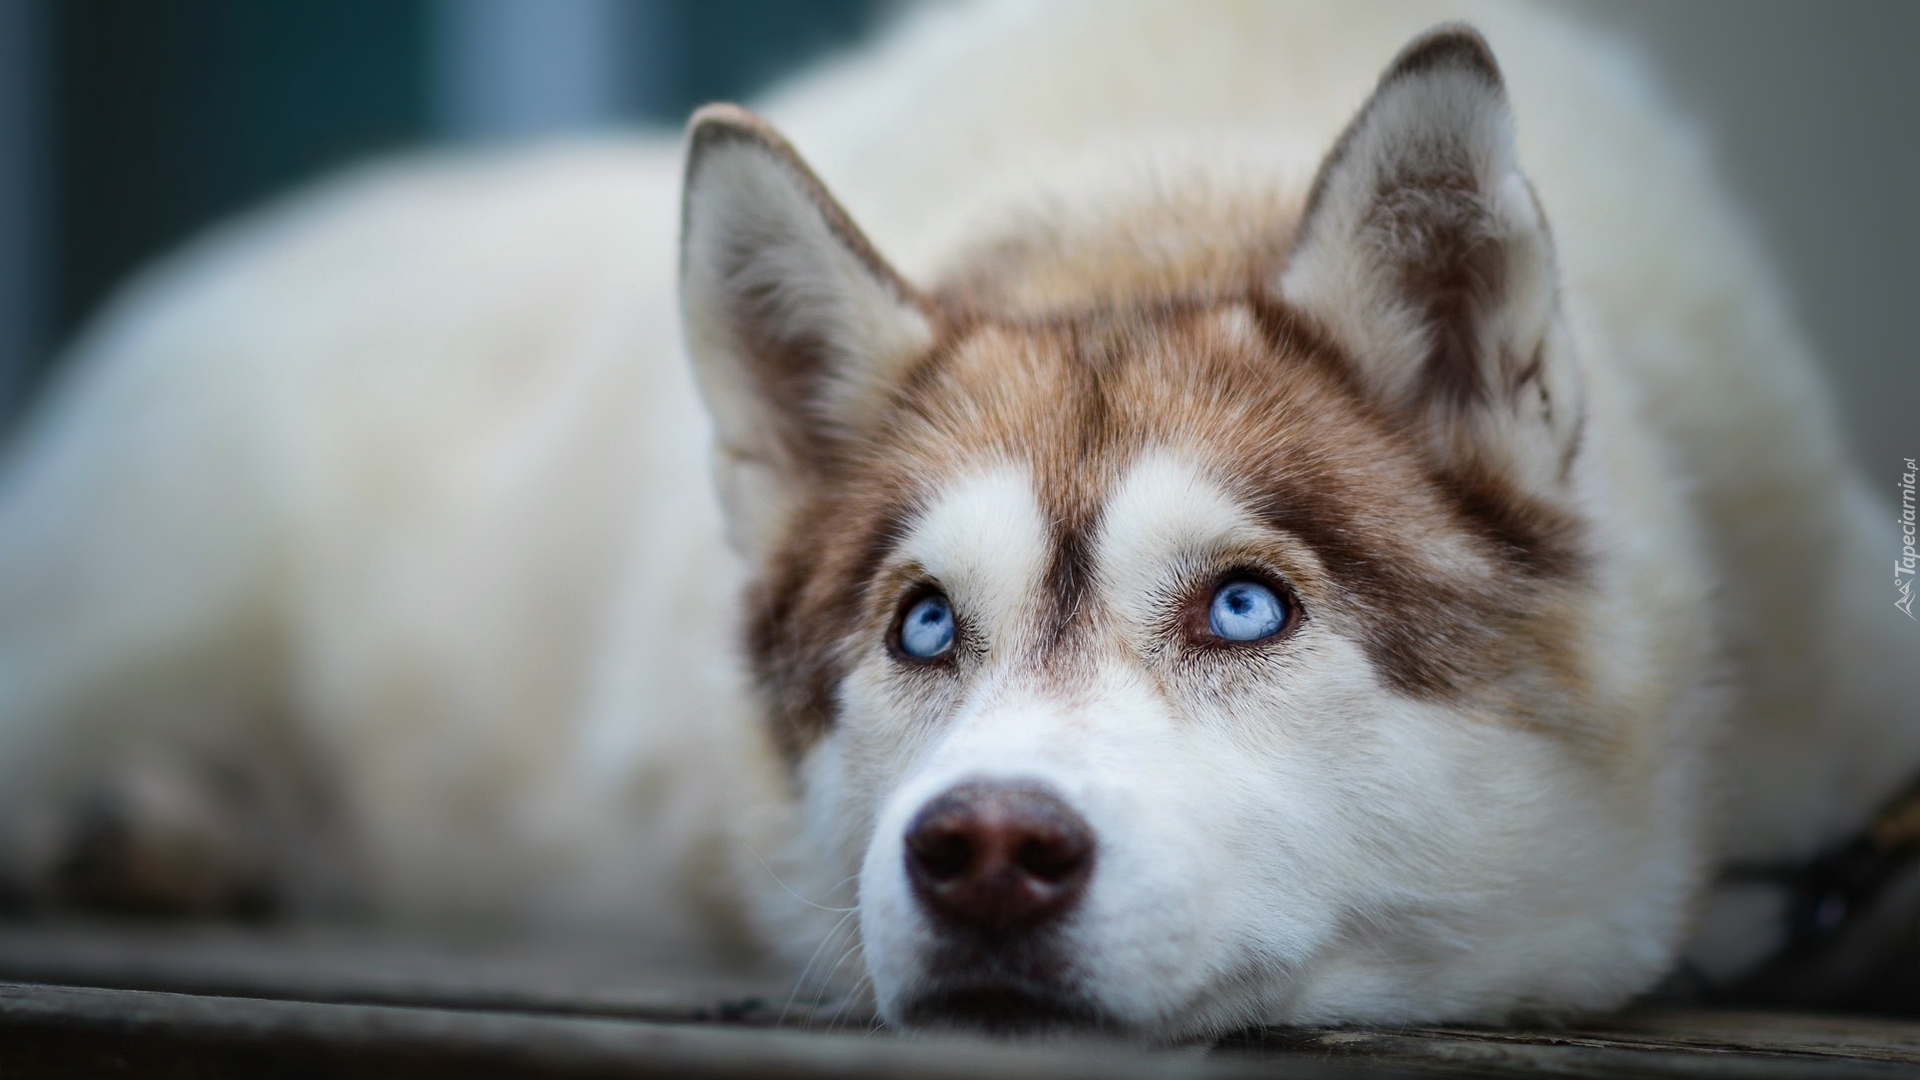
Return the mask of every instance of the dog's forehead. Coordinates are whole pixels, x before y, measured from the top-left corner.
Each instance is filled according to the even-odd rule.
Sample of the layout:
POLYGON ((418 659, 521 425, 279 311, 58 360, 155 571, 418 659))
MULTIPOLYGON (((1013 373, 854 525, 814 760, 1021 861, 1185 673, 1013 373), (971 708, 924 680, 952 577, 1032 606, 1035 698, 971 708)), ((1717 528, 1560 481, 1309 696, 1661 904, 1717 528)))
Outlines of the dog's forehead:
POLYGON ((919 543, 958 552, 962 533, 979 529, 973 546, 1023 559, 1037 542, 1059 543, 1063 533, 1097 529, 1111 548, 1116 517, 1134 525, 1133 534, 1180 528, 1219 531, 1227 517, 1242 523, 1261 494, 1257 480, 1242 469, 1249 446, 1294 455, 1297 476, 1330 456, 1366 451, 1350 437, 1360 424, 1354 401, 1314 357, 1269 340, 1251 303, 1229 301, 1028 322, 986 322, 959 336, 909 390, 901 421, 888 425, 889 451, 870 458, 878 466, 918 475, 920 494, 909 522, 919 543))
POLYGON ((1311 343, 1266 328, 1254 303, 1229 300, 1156 307, 1145 305, 1054 320, 981 324, 952 343, 910 388, 884 451, 869 456, 869 468, 895 471, 915 492, 891 531, 903 540, 891 553, 961 591, 1002 602, 974 607, 1039 616, 1054 643, 1068 640, 1069 623, 1095 609, 1098 587, 1147 590, 1168 560, 1255 533, 1273 536, 1288 515, 1315 501, 1320 525, 1344 532, 1346 518, 1370 516, 1418 486, 1416 471, 1311 343))
POLYGON ((1273 329, 1270 316, 1250 301, 1150 304, 1044 320, 979 323, 958 334, 909 384, 876 452, 865 456, 869 468, 904 473, 919 489, 922 505, 962 478, 1015 461, 1030 474, 1043 515, 1065 536, 1093 529, 1117 485, 1143 454, 1174 454, 1247 500, 1272 502, 1279 487, 1345 491, 1364 497, 1418 484, 1415 458, 1345 382, 1340 364, 1312 337, 1273 329))

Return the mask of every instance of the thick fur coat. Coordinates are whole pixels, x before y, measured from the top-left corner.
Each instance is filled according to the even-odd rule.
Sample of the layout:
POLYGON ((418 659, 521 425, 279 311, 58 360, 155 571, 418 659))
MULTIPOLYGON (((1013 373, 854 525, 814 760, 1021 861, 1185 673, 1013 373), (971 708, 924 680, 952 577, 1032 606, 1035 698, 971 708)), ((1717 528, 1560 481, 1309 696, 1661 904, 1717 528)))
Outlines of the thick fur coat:
POLYGON ((0 867, 28 899, 117 899, 210 911, 264 897, 296 909, 589 928, 679 945, 709 959, 767 955, 908 1025, 1094 1024, 1157 1038, 1193 1038, 1256 1022, 1475 1020, 1607 1008, 1656 983, 1683 952, 1712 977, 1737 975, 1778 941, 1781 896, 1710 886, 1721 863, 1802 859, 1857 828, 1920 767, 1910 687, 1920 641, 1884 589, 1889 513, 1847 468, 1828 401, 1755 243, 1631 56, 1543 11, 1489 5, 1082 2, 933 10, 749 112, 705 110, 683 144, 632 138, 371 168, 228 228, 148 274, 79 343, 64 382, 14 449, 0 494, 0 867), (980 801, 981 784, 1043 793, 1028 839, 1085 833, 1070 892, 1036 929, 955 907, 920 841, 935 807, 979 822, 1033 801, 980 801), (1217 605, 1236 582, 1273 598, 1270 633, 1240 641, 1217 605), (903 635, 926 612, 947 612, 937 653, 903 635))

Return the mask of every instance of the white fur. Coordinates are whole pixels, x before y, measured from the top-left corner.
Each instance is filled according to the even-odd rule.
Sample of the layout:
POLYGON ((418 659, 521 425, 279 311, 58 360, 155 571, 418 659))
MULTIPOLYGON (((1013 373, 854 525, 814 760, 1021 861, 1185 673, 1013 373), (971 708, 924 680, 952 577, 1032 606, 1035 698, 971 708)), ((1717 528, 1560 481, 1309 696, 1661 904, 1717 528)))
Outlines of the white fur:
MULTIPOLYGON (((1060 192, 1067 216, 1134 182, 1131 160, 1269 160, 1297 191, 1400 44, 1441 18, 1470 18, 1500 56, 1518 131, 1512 149, 1551 219, 1567 332, 1591 418, 1568 498, 1595 511, 1603 605, 1585 631, 1594 684, 1642 733, 1628 790, 1604 790, 1550 738, 1392 697, 1336 624, 1308 623, 1291 661, 1226 704, 1175 711, 1118 644, 1172 561, 1254 525, 1176 446, 1125 464, 1099 546, 1104 604, 1120 628, 1073 694, 1003 663, 908 724, 876 650, 843 691, 847 727, 801 764, 797 811, 734 654, 743 563, 726 549, 703 458, 717 430, 724 463, 777 460, 728 371, 703 364, 711 427, 686 365, 674 304, 677 152, 647 140, 407 162, 336 182, 205 241, 142 279, 78 345, 59 390, 15 448, 0 497, 0 862, 28 881, 45 874, 74 801, 117 759, 178 768, 233 745, 313 780, 318 794, 272 821, 281 873, 312 903, 340 893, 396 918, 481 917, 617 929, 714 956, 736 948, 865 960, 883 1010, 916 983, 917 918, 898 879, 900 828, 924 797, 972 774, 1033 776, 1056 786, 1100 831, 1103 877, 1073 925, 1087 980, 1114 1015, 1167 1038, 1252 1021, 1471 1019, 1614 1003, 1656 976, 1684 934, 1704 868, 1716 857, 1795 858, 1852 829, 1920 763, 1916 637, 1884 587, 1889 514, 1844 465, 1830 408, 1773 282, 1691 137, 1674 125, 1633 59, 1539 9, 1442 1, 1384 7, 1074 1, 933 12, 767 102, 779 122, 908 276, 923 281, 1012 190, 1060 192), (857 892, 860 942, 836 919, 857 892)), ((979 581, 956 600, 997 635, 1015 633, 1041 545, 1026 477, 1000 463, 933 497, 913 555, 979 581)), ((779 211, 772 235, 794 320, 827 311, 849 350, 886 364, 925 335, 804 224, 813 210, 745 154, 712 197, 779 211)), ((1359 347, 1391 355, 1407 342, 1362 278, 1328 269, 1349 290, 1320 308, 1359 347)), ((778 482, 728 491, 741 548, 757 551, 783 511, 778 482)), ((1502 210, 1523 230, 1531 207, 1502 179, 1502 210)), ((737 345, 716 335, 690 351, 720 358, 737 345)), ((696 214, 690 270, 707 268, 696 214)))
POLYGON ((941 582, 958 608, 982 618, 974 630, 988 642, 1012 640, 1020 630, 1016 617, 1038 592, 1051 548, 1045 520, 1022 469, 1004 463, 945 486, 938 503, 914 525, 898 550, 933 580, 941 582))

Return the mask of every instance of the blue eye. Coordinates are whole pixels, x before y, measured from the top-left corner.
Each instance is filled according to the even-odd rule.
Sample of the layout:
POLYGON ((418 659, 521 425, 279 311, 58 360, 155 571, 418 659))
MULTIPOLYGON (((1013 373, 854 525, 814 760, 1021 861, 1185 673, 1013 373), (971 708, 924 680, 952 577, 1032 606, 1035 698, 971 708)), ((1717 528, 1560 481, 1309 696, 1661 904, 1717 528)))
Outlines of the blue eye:
POLYGON ((898 638, 901 651, 916 659, 935 659, 951 651, 955 638, 955 622, 950 603, 944 595, 932 593, 923 597, 909 607, 900 620, 898 638))
POLYGON ((1266 639, 1278 633, 1287 622, 1288 607, 1285 601, 1271 589, 1255 581, 1237 580, 1222 585, 1214 594, 1209 608, 1209 629, 1217 638, 1234 642, 1248 642, 1266 639))

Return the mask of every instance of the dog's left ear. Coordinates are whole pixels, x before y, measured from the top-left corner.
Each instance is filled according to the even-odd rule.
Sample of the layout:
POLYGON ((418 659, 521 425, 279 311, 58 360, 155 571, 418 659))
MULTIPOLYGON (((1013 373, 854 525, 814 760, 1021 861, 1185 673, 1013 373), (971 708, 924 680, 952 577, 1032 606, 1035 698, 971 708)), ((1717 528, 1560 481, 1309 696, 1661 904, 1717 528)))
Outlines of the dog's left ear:
POLYGON ((1557 277, 1550 234, 1531 188, 1517 167, 1514 128, 1500 72, 1485 41, 1471 27, 1441 25, 1410 43, 1386 69, 1373 95, 1330 152, 1316 179, 1278 290, 1291 304, 1318 319, 1350 355, 1365 392, 1418 429, 1439 459, 1447 465, 1492 468, 1539 495, 1557 490, 1577 448, 1581 413, 1580 382, 1558 310, 1557 277))
POLYGON ((910 365, 933 345, 932 307, 884 262, 795 151, 768 123, 740 108, 719 104, 701 109, 690 122, 684 192, 680 280, 683 328, 701 391, 716 425, 716 478, 734 546, 750 557, 763 556, 777 542, 792 507, 838 449, 859 435, 910 365))

